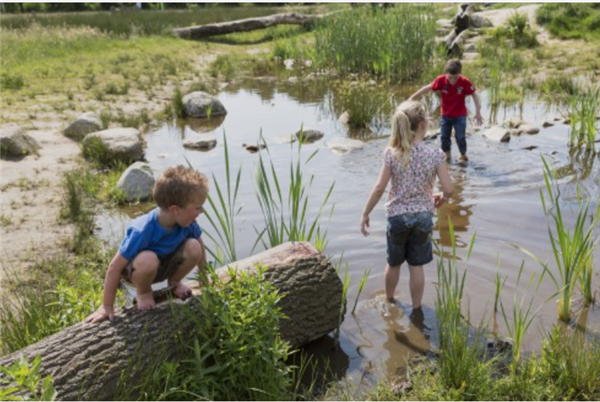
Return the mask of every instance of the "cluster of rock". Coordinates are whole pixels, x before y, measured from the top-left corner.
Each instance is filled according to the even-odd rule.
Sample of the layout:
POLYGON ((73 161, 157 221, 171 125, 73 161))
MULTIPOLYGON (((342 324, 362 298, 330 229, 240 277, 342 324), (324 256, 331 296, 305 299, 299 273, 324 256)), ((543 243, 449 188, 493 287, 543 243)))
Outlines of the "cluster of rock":
POLYGON ((465 60, 474 59, 478 56, 476 45, 471 39, 481 35, 481 28, 493 27, 491 21, 483 16, 474 13, 474 6, 467 3, 459 4, 457 14, 451 19, 441 19, 436 21, 438 38, 435 38, 437 42, 445 44, 448 50, 448 54, 452 55, 456 57, 462 56, 465 60))

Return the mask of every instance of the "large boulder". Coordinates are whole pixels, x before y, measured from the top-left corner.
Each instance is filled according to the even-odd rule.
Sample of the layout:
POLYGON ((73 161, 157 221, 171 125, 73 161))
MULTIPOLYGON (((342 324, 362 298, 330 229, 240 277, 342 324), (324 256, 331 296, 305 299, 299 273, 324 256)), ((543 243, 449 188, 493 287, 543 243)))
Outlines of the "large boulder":
POLYGON ((341 137, 337 137, 327 142, 327 145, 332 151, 340 153, 345 153, 356 150, 362 149, 365 145, 363 141, 341 137))
POLYGON ((87 112, 82 114, 67 127, 64 131, 64 135, 77 141, 81 141, 86 135, 90 133, 99 131, 103 128, 101 119, 93 112, 87 112))
POLYGON ((0 127, 0 155, 3 157, 23 157, 27 155, 37 153, 37 151, 40 147, 36 140, 27 134, 26 134, 24 129, 18 125, 10 123, 12 124, 7 124, 0 127))
POLYGON ((470 19, 470 23, 471 27, 476 28, 488 28, 493 26, 492 22, 487 18, 481 15, 477 14, 472 14, 470 19))
POLYGON ((199 91, 186 94, 182 99, 186 116, 190 117, 203 118, 214 116, 225 115, 227 112, 222 103, 218 99, 207 93, 200 91, 199 91))
POLYGON ((295 137, 300 141, 304 143, 311 143, 317 141, 323 137, 324 135, 325 134, 321 131, 312 129, 302 129, 295 133, 295 137))
POLYGON ((155 181, 153 173, 148 164, 143 162, 135 162, 123 172, 116 185, 116 189, 122 193, 126 201, 130 202, 135 201, 144 201, 151 198, 155 181))
POLYGON ((88 134, 82 141, 83 154, 86 159, 98 161, 102 164, 107 165, 113 164, 116 162, 123 162, 127 164, 137 161, 142 160, 143 156, 142 142, 139 131, 133 128, 114 128, 88 134))
POLYGON ((510 130, 499 126, 493 126, 484 132, 483 136, 493 141, 502 142, 509 142, 511 138, 510 130))
POLYGON ((199 135, 195 135, 191 137, 184 140, 183 144, 184 148, 200 150, 209 150, 215 147, 217 143, 217 140, 214 134, 201 134, 199 135))

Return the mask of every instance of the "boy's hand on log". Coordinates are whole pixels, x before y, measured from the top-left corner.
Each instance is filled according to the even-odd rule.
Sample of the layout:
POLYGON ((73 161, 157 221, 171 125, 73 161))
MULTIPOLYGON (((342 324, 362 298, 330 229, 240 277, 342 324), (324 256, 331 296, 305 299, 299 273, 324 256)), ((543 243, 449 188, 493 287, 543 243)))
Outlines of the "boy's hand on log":
POLYGON ((114 318, 114 310, 113 306, 102 306, 95 312, 89 316, 83 321, 86 323, 95 323, 103 321, 107 318, 112 321, 114 318))

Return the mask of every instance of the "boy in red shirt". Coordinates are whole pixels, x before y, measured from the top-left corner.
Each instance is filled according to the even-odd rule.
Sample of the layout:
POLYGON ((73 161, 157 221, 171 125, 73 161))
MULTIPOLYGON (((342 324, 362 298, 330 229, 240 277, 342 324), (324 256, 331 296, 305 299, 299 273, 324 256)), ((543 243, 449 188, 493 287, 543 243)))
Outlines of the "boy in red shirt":
POLYGON ((440 125, 442 149, 446 154, 448 159, 450 158, 451 144, 451 131, 454 126, 457 145, 461 154, 458 160, 467 161, 466 125, 467 111, 465 101, 466 96, 472 95, 476 107, 475 122, 480 125, 483 121, 480 111, 480 100, 471 82, 465 77, 460 74, 462 70, 462 66, 460 60, 451 60, 447 62, 445 69, 445 74, 439 76, 430 84, 420 89, 408 99, 413 100, 418 100, 422 95, 431 91, 439 91, 441 94, 441 118, 440 125))

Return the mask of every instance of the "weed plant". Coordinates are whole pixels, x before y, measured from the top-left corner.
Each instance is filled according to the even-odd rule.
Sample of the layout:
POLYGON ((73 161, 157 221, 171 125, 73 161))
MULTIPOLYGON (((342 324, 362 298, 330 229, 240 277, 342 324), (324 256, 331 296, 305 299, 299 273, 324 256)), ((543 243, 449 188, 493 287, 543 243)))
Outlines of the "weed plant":
POLYGON ((554 35, 563 39, 589 39, 596 40, 600 39, 600 5, 597 3, 555 3, 551 4, 543 4, 537 12, 537 22, 543 25, 554 35))
POLYGON ((398 81, 412 80, 418 78, 426 69, 434 52, 435 20, 435 8, 430 5, 397 4, 392 8, 382 9, 377 7, 369 8, 359 8, 334 14, 317 25, 315 32, 316 63, 322 67, 332 67, 342 73, 363 73, 398 81))
POLYGON ((340 115, 344 112, 348 114, 347 122, 350 127, 357 128, 367 128, 374 124, 381 127, 382 122, 387 120, 387 116, 391 115, 391 109, 393 105, 389 91, 376 85, 366 80, 362 79, 355 81, 338 81, 333 87, 335 95, 330 97, 331 109, 340 115))
POLYGON ((595 150, 596 135, 598 128, 597 118, 600 114, 600 87, 596 86, 595 87, 584 89, 580 89, 571 96, 569 106, 569 114, 571 130, 570 139, 570 146, 578 147, 584 144, 588 150, 595 150))
POLYGON ((47 376, 42 379, 40 373, 41 358, 38 356, 29 364, 25 357, 21 355, 21 358, 14 361, 12 365, 6 367, 2 366, 0 369, 6 377, 0 380, 0 400, 5 401, 11 400, 34 401, 54 401, 56 397, 52 376, 47 376))

